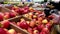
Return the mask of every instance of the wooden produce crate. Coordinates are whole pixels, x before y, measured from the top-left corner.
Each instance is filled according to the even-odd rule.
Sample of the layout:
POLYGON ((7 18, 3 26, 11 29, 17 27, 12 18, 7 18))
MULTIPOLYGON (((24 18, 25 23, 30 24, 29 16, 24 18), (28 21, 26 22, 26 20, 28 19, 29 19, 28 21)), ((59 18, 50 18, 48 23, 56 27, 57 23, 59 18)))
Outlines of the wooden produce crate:
MULTIPOLYGON (((26 34, 26 33, 22 31, 15 25, 10 23, 8 28, 4 28, 4 31, 5 29, 8 34, 10 33, 21 34, 23 34, 20 32, 22 32, 26 34)), ((4 21, 0 22, 1 23, 4 21)))
MULTIPOLYGON (((12 29, 10 28, 14 29, 17 33, 25 34, 29 34, 30 33, 26 31, 16 25, 16 23, 12 23, 12 22, 16 22, 20 21, 21 18, 23 18, 28 21, 32 21, 31 20, 26 18, 22 16, 19 16, 12 18, 6 20, 10 21, 10 25, 8 29, 12 29)), ((2 20, 1 22, 3 22, 2 20)), ((4 19, 4 21, 5 21, 5 20, 4 19)))
POLYGON ((0 12, 9 12, 9 9, 8 9, 4 7, 0 7, 0 12))
MULTIPOLYGON (((18 33, 26 34, 28 34, 30 33, 26 31, 16 25, 16 23, 9 23, 13 26, 10 27, 14 28, 18 33), (16 27, 13 27, 14 26, 16 27)), ((18 16, 10 19, 7 19, 11 22, 19 22, 21 18, 23 18, 27 21, 31 21, 31 20, 22 16, 18 16)))
MULTIPOLYGON (((2 7, 2 6, 0 7, 0 13, 2 13, 3 14, 3 20, 0 20, 0 21, 3 21, 3 20, 10 19, 11 18, 9 14, 12 14, 10 13, 11 12, 11 10, 9 10, 8 8, 2 7), (9 16, 7 16, 5 15, 5 12, 9 13, 7 15, 9 15, 9 16)), ((16 13, 15 17, 19 15, 16 13)), ((12 17, 12 18, 14 18, 12 17)))

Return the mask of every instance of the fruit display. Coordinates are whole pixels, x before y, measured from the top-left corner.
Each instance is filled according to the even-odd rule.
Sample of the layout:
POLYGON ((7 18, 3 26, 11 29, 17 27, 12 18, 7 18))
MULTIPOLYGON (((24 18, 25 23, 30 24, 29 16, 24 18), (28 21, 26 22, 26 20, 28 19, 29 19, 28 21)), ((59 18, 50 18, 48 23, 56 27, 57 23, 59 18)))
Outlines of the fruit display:
POLYGON ((41 15, 40 17, 36 17, 40 19, 32 19, 31 21, 27 20, 24 18, 19 18, 15 21, 17 22, 14 21, 11 21, 11 23, 14 22, 13 25, 15 23, 15 25, 16 25, 20 28, 30 33, 31 34, 50 34, 53 23, 53 21, 49 19, 48 20, 45 16, 44 19, 41 15), (18 20, 19 21, 17 21, 17 20, 18 20))
POLYGON ((54 23, 52 19, 54 18, 54 15, 51 15, 47 17, 45 17, 45 15, 44 11, 41 11, 35 10, 31 7, 26 6, 24 7, 20 7, 14 6, 10 8, 10 12, 0 12, 0 22, 1 20, 0 25, 0 34, 26 34, 26 32, 30 32, 28 33, 31 34, 51 34, 51 30, 54 24, 57 24, 55 23, 54 23), (14 27, 18 28, 17 29, 17 31, 16 31, 14 27), (13 27, 12 25, 13 23, 13 27), (17 32, 18 30, 19 32, 17 32), (23 32, 24 30, 25 32, 23 32), (10 19, 11 18, 13 19, 10 19), (11 25, 11 23, 12 23, 12 24, 11 25), (12 26, 12 27, 11 28, 11 26, 12 26), (19 31, 19 30, 20 30, 21 31, 19 31))

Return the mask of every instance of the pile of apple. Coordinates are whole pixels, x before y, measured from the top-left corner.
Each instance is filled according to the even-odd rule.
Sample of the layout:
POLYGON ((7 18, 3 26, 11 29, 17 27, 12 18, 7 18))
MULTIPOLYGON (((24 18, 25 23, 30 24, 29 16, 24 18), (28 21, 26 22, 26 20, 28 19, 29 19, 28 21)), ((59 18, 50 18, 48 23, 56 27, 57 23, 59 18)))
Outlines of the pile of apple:
POLYGON ((34 10, 32 9, 34 8, 26 6, 22 8, 20 7, 12 7, 12 11, 13 10, 17 13, 21 15, 21 14, 25 14, 34 10))
POLYGON ((16 13, 12 11, 13 12, 3 12, 5 13, 0 12, 0 21, 4 21, 3 20, 11 18, 16 17, 17 13, 16 13))
POLYGON ((14 29, 10 29, 9 25, 10 27, 10 22, 6 20, 7 21, 4 21, 0 22, 0 34, 20 34, 22 33, 17 33, 14 29))
POLYGON ((28 31, 30 34, 50 34, 51 29, 52 27, 53 21, 46 18, 38 17, 37 21, 36 19, 32 19, 31 21, 27 21, 23 18, 22 17, 18 23, 17 21, 17 26, 18 26, 24 30, 28 31))
POLYGON ((24 15, 23 16, 30 19, 38 19, 39 17, 43 17, 41 18, 45 17, 45 15, 43 11, 34 11, 36 12, 32 12, 24 15))
POLYGON ((3 12, 5 13, 0 12, 0 21, 4 21, 2 20, 7 19, 15 17, 18 15, 26 14, 27 13, 33 11, 33 8, 30 8, 26 6, 27 7, 22 8, 16 7, 12 7, 10 12, 3 12))

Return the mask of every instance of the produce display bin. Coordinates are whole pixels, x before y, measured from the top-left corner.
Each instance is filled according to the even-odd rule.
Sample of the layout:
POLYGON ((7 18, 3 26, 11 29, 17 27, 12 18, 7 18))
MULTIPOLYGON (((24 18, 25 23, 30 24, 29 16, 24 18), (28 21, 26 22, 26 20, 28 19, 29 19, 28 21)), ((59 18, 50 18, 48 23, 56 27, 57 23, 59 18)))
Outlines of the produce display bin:
MULTIPOLYGON (((11 27, 11 28, 15 29, 18 33, 27 34, 29 34, 29 32, 28 32, 16 25, 16 23, 10 23, 11 27)), ((31 21, 31 20, 25 17, 21 16, 16 16, 18 17, 13 17, 15 18, 7 19, 11 22, 19 22, 21 18, 23 18, 27 21, 31 21)), ((56 34, 55 29, 53 27, 51 30, 51 34, 56 34)))

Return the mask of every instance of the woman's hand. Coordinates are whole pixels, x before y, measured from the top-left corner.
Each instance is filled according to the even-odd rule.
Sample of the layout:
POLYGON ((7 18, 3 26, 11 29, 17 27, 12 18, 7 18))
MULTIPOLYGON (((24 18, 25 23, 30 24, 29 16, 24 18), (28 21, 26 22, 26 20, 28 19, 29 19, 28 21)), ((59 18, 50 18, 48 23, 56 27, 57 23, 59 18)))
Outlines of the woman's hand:
POLYGON ((60 22, 60 16, 56 14, 53 13, 52 15, 55 17, 52 19, 55 25, 56 24, 60 24, 59 20, 60 22))

